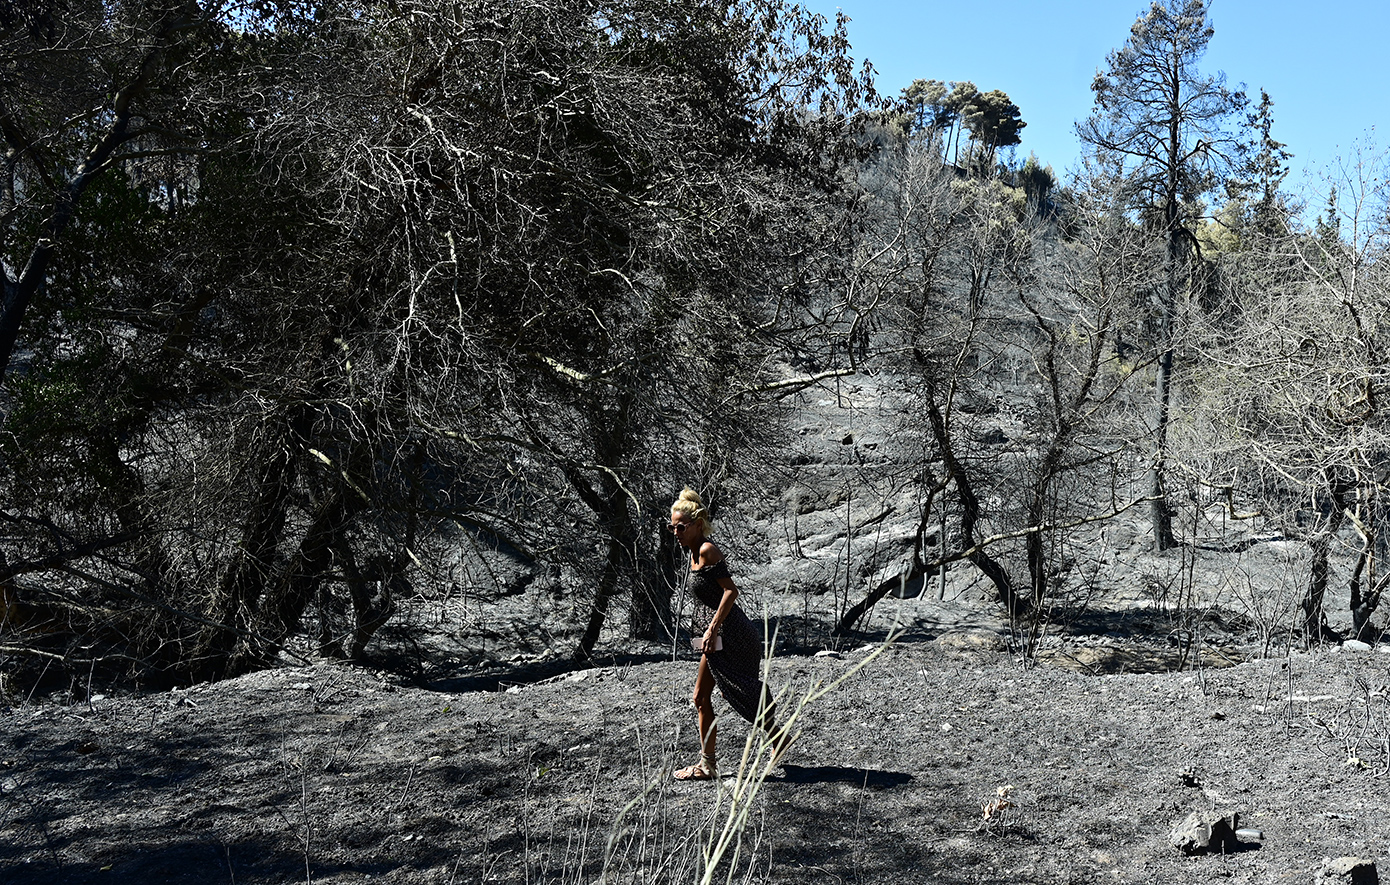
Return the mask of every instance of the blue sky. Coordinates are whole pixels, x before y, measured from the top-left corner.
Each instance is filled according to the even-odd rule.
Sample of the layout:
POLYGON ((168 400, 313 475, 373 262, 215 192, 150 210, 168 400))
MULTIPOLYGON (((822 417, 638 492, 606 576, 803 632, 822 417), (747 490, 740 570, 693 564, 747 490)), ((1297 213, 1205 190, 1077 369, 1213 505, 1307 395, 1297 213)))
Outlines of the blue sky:
MULTIPOLYGON (((955 0, 951 2, 912 2, 908 0, 813 0, 804 5, 832 19, 838 7, 850 17, 849 34, 855 59, 869 58, 877 68, 879 91, 895 96, 914 79, 971 80, 982 90, 1001 89, 1018 105, 1027 124, 1017 153, 1022 160, 1031 150, 1061 176, 1076 166, 1080 150, 1072 125, 1089 114, 1092 103, 1090 84, 1109 51, 1123 45, 1133 21, 1150 5, 1142 0, 1065 0, 1056 4, 1027 0, 955 0)), ((1286 0, 1212 0, 1209 19, 1216 30, 1201 67, 1206 73, 1225 72, 1229 85, 1244 83, 1256 100, 1262 86, 1274 100, 1274 136, 1294 152, 1290 190, 1309 185, 1321 192, 1319 181, 1324 170, 1340 158, 1348 159, 1356 143, 1387 144, 1383 127, 1390 126, 1390 58, 1390 5, 1381 0, 1324 0, 1319 4, 1286 0)))

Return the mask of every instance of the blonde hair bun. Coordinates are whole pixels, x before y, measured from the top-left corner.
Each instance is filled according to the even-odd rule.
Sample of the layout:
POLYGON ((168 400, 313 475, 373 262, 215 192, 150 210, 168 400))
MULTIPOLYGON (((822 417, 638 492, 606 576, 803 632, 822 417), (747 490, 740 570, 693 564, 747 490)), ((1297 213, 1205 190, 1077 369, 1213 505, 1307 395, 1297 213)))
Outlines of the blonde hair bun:
POLYGON ((702 509, 704 503, 702 497, 692 489, 687 487, 680 492, 677 500, 686 501, 690 501, 702 509))
POLYGON ((687 487, 681 491, 676 501, 671 508, 673 513, 682 513, 688 516, 691 520, 700 524, 701 535, 709 536, 711 529, 712 521, 701 496, 692 489, 687 487))

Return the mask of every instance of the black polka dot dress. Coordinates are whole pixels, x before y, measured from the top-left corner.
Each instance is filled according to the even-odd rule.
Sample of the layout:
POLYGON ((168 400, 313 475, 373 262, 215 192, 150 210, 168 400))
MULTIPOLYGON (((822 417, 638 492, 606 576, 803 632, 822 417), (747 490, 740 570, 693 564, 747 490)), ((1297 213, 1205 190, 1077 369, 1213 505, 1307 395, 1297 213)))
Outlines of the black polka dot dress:
MULTIPOLYGON (((721 694, 740 715, 751 723, 757 723, 760 700, 766 705, 765 725, 770 728, 775 721, 775 711, 771 695, 762 681, 763 635, 741 609, 735 604, 721 626, 722 649, 704 653, 721 694)), ((726 559, 718 563, 690 571, 688 586, 697 603, 694 614, 693 636, 703 636, 725 592, 718 582, 720 578, 731 578, 726 559)))

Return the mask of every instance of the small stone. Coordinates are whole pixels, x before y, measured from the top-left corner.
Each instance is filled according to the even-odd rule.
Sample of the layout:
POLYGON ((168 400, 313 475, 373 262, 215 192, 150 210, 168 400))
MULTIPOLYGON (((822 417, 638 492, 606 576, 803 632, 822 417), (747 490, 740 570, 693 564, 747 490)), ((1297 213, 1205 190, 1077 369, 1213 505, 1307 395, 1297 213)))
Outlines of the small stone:
POLYGON ((1341 645, 1342 650, 1349 652, 1359 652, 1363 653, 1372 651, 1373 647, 1369 644, 1358 640, 1345 640, 1341 645))
POLYGON ((1225 815, 1213 810, 1193 812, 1170 833, 1170 843, 1182 853, 1188 856, 1209 853, 1223 853, 1236 850, 1239 844, 1235 832, 1238 826, 1238 815, 1235 811, 1225 815))
POLYGON ((1378 871, 1375 862, 1358 857, 1343 857, 1335 859, 1325 859, 1316 881, 1317 885, 1379 885, 1378 871))

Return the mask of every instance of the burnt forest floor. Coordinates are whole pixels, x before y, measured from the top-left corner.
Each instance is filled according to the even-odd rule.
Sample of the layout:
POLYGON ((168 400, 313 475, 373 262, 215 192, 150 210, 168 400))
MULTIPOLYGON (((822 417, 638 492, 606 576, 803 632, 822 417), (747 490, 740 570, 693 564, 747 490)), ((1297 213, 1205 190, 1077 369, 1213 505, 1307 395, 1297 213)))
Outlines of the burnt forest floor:
MULTIPOLYGON (((668 772, 695 759, 694 721, 687 701, 696 661, 652 647, 581 669, 521 661, 465 676, 424 680, 342 663, 281 668, 158 695, 18 702, 4 710, 0 739, 0 882, 124 882, 696 882, 732 808, 746 811, 737 851, 727 850, 716 878, 753 882, 1312 882, 1325 857, 1375 856, 1390 836, 1384 795, 1390 768, 1390 655, 1341 649, 1294 651, 1228 666, 1135 673, 1172 643, 1139 641, 1113 629, 1069 637, 1024 658, 1015 632, 976 614, 933 630, 913 629, 800 714, 801 738, 752 796, 736 770, 748 728, 719 701, 724 777, 719 784, 673 782, 668 772), (1223 856, 1183 857, 1169 844, 1169 831, 1192 810, 1232 811, 1264 837, 1223 856), (1007 786, 1013 806, 986 820, 981 808, 1007 786)), ((791 701, 852 671, 880 647, 868 642, 818 654, 786 653, 771 662, 773 681, 791 701)))

